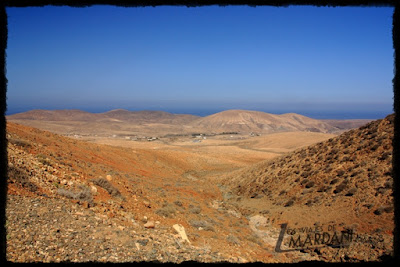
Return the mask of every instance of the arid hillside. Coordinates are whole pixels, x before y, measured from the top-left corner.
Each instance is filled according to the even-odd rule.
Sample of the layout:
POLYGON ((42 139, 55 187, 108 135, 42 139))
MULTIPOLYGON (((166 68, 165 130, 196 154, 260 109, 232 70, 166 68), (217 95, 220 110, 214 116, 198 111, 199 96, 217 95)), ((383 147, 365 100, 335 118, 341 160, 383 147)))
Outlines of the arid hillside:
POLYGON ((372 121, 371 119, 348 119, 342 120, 326 119, 322 119, 321 121, 330 125, 340 130, 338 131, 344 131, 349 129, 358 128, 372 121))
POLYGON ((21 113, 14 114, 6 117, 10 120, 30 120, 53 121, 86 121, 84 122, 93 121, 117 121, 141 123, 146 122, 171 123, 187 123, 195 119, 199 118, 198 116, 182 114, 173 114, 161 111, 130 111, 122 109, 117 109, 102 113, 92 113, 79 110, 33 110, 21 113))
MULTIPOLYGON (((90 142, 64 136, 7 121, 8 156, 9 166, 7 209, 7 259, 14 262, 51 261, 96 261, 107 262, 142 261, 179 262, 190 260, 205 262, 296 262, 306 260, 342 261, 373 260, 390 253, 393 224, 390 166, 393 116, 374 122, 360 129, 350 131, 341 135, 307 131, 275 133, 258 136, 227 134, 208 136, 187 136, 175 135, 150 141, 134 141, 123 138, 100 138, 90 142), (275 251, 281 222, 298 227, 316 223, 331 223, 356 228, 359 233, 384 234, 384 240, 364 254, 365 245, 338 255, 337 249, 314 250, 299 250, 279 253, 275 251)), ((117 110, 112 116, 116 119, 126 111, 117 110)))
POLYGON ((7 127, 9 169, 7 211, 7 259, 16 262, 51 261, 143 261, 180 262, 187 260, 206 262, 226 261, 233 262, 289 262, 316 259, 306 253, 297 253, 273 255, 273 243, 264 243, 254 233, 247 218, 241 215, 235 207, 223 202, 222 194, 218 187, 207 179, 196 179, 196 170, 206 170, 222 160, 222 156, 211 161, 204 158, 197 159, 193 151, 182 149, 158 150, 153 148, 126 148, 90 143, 61 136, 45 131, 8 122, 7 127))
POLYGON ((133 136, 161 136, 175 134, 193 134, 197 133, 210 134, 230 133, 247 134, 266 134, 278 132, 295 132, 302 131, 307 132, 338 133, 347 129, 355 128, 367 122, 362 120, 343 121, 337 120, 330 120, 326 122, 317 120, 293 113, 278 115, 257 111, 235 110, 229 110, 204 117, 185 114, 175 114, 159 111, 132 111, 117 109, 102 113, 91 113, 78 110, 33 110, 12 115, 6 117, 8 121, 65 135, 77 135, 109 137, 115 135, 128 137, 133 136))
POLYGON ((110 136, 115 134, 128 136, 137 135, 153 135, 159 133, 165 134, 178 133, 186 133, 191 127, 184 126, 200 117, 197 116, 184 114, 175 114, 159 111, 130 111, 121 109, 117 109, 102 113, 93 113, 77 110, 33 110, 26 112, 11 115, 6 117, 8 121, 49 131, 65 135, 77 134, 82 135, 110 136))
POLYGON ((323 122, 293 113, 278 115, 266 113, 265 112, 241 110, 228 110, 193 121, 191 125, 211 131, 220 132, 224 131, 241 132, 251 132, 268 133, 275 132, 298 131, 324 132, 325 133, 337 130, 336 128, 323 122))
POLYGON ((331 223, 350 226, 360 233, 373 234, 381 233, 390 238, 394 227, 393 206, 392 152, 393 126, 394 115, 389 115, 385 119, 374 121, 358 129, 351 130, 329 140, 297 150, 281 157, 259 163, 234 172, 225 176, 222 183, 229 192, 226 196, 232 203, 236 203, 243 213, 250 213, 259 212, 274 220, 276 224, 287 223, 293 227, 312 226, 316 223, 325 225, 331 223))

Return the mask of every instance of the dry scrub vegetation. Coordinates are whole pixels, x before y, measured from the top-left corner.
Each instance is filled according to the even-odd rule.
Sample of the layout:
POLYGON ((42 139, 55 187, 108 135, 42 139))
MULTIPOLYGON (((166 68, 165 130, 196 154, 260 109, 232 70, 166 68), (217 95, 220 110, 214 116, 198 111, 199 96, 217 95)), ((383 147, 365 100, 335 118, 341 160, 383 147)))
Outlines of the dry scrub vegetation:
POLYGON ((233 195, 239 199, 243 197, 251 199, 261 198, 271 201, 274 205, 283 207, 326 206, 334 205, 337 201, 346 199, 352 203, 355 212, 362 218, 362 214, 374 214, 378 216, 387 213, 393 213, 392 143, 394 115, 389 115, 384 119, 372 122, 358 129, 348 131, 339 136, 293 152, 285 156, 261 163, 254 166, 237 171, 227 176, 223 181, 223 185, 228 187, 233 195))

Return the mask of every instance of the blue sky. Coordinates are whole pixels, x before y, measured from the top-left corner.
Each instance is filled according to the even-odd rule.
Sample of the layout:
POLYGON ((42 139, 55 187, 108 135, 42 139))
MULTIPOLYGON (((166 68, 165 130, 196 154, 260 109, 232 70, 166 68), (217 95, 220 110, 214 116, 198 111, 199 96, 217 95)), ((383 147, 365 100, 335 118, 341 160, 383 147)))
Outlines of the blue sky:
POLYGON ((248 109, 276 113, 295 112, 314 117, 377 118, 392 113, 393 95, 392 87, 393 69, 392 18, 393 8, 379 7, 338 7, 334 8, 306 6, 279 7, 213 6, 191 8, 176 6, 126 8, 110 6, 96 6, 85 8, 47 7, 7 8, 8 20, 7 77, 9 82, 7 96, 8 114, 35 109, 80 109, 93 112, 101 112, 117 108, 136 110, 148 109, 205 115, 227 109, 248 109))

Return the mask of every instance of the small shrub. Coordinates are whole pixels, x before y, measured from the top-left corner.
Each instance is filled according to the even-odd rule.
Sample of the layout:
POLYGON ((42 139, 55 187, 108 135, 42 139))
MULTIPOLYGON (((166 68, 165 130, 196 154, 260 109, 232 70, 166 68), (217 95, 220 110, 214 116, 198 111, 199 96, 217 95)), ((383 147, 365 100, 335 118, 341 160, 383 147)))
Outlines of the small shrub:
POLYGON ((375 194, 384 194, 389 188, 384 187, 380 187, 376 189, 377 193, 375 194))
POLYGON ((121 196, 121 194, 119 190, 112 185, 109 181, 104 178, 100 177, 101 178, 91 179, 91 180, 94 184, 99 186, 106 190, 110 195, 114 197, 121 196))
POLYGON ((390 189, 393 187, 393 180, 389 180, 385 182, 384 187, 390 189))
POLYGON ((317 190, 317 192, 326 192, 326 186, 320 186, 317 190))
POLYGON ((374 211, 374 214, 377 215, 381 215, 384 211, 385 208, 381 206, 382 207, 380 207, 374 211))
POLYGON ((248 240, 256 244, 261 245, 262 245, 262 244, 256 234, 252 233, 254 234, 252 234, 247 237, 247 241, 248 240))
POLYGON ((313 191, 313 189, 311 188, 306 188, 300 193, 304 195, 305 194, 307 194, 313 191))
POLYGON ((342 176, 346 173, 345 172, 344 170, 338 170, 337 172, 337 176, 341 177, 342 176))
POLYGON ((308 183, 310 181, 307 179, 305 179, 299 184, 303 185, 308 183))
POLYGON ((60 195, 71 199, 85 201, 92 204, 93 202, 93 197, 91 193, 90 189, 84 186, 80 186, 81 191, 75 192, 61 188, 58 189, 57 192, 60 195))
POLYGON ((176 210, 174 206, 168 203, 169 204, 164 205, 160 208, 155 211, 155 213, 161 216, 167 217, 170 218, 174 216, 176 212, 176 210))
POLYGON ((313 201, 313 203, 319 203, 321 199, 321 197, 317 196, 316 196, 313 201))
POLYGON ((182 207, 183 205, 183 203, 181 201, 177 200, 173 202, 175 203, 174 204, 177 206, 182 207))
POLYGON ((371 148, 372 151, 374 151, 378 149, 379 145, 373 145, 371 148))
POLYGON ((292 199, 290 200, 284 204, 284 207, 289 207, 293 205, 294 204, 294 200, 292 199))
POLYGON ((368 203, 363 205, 364 206, 369 209, 370 209, 375 205, 372 203, 368 203))
POLYGON ((334 191, 335 194, 342 192, 347 186, 347 183, 344 181, 336 187, 334 191))
POLYGON ((313 181, 311 181, 307 183, 305 187, 308 188, 310 188, 314 186, 315 182, 313 181))
POLYGON ((31 147, 31 145, 28 141, 19 139, 9 138, 11 139, 8 139, 9 142, 13 144, 18 146, 28 148, 26 147, 31 147))
POLYGON ((305 171, 300 175, 304 178, 306 178, 310 176, 310 172, 309 171, 305 171))
POLYGON ((49 160, 46 156, 42 154, 38 154, 37 157, 38 161, 44 165, 46 165, 51 166, 51 162, 49 160))
POLYGON ((353 171, 350 176, 350 177, 354 177, 359 174, 361 173, 357 171, 353 171))
POLYGON ((331 185, 336 183, 340 180, 338 178, 334 178, 330 183, 331 185))
POLYGON ((357 190, 358 189, 354 187, 350 189, 345 195, 346 196, 353 196, 354 194, 357 190))
POLYGON ((394 211, 394 207, 392 206, 387 206, 383 208, 384 212, 389 213, 394 211))
POLYGON ((336 154, 340 151, 336 148, 331 148, 333 149, 329 152, 332 154, 336 154))
POLYGON ((36 192, 38 190, 38 186, 30 181, 29 177, 30 177, 28 173, 24 170, 13 166, 8 168, 8 177, 10 181, 15 182, 26 188, 32 192, 36 192))
POLYGON ((392 170, 388 170, 390 171, 387 171, 383 174, 386 176, 392 176, 392 170))
POLYGON ((379 160, 385 160, 389 158, 392 154, 392 152, 386 151, 388 152, 384 152, 379 158, 379 160))
POLYGON ((200 206, 197 206, 189 205, 189 207, 188 207, 190 212, 194 214, 200 214, 200 213, 202 210, 200 206))
POLYGON ((254 192, 250 194, 250 198, 253 198, 258 199, 263 197, 264 196, 256 192, 254 192))
POLYGON ((239 240, 236 236, 230 235, 228 235, 226 239, 228 242, 236 245, 240 245, 240 241, 239 240))
POLYGON ((207 221, 201 220, 191 220, 190 219, 189 224, 192 226, 196 228, 200 228, 200 226, 203 230, 215 232, 215 230, 207 221))

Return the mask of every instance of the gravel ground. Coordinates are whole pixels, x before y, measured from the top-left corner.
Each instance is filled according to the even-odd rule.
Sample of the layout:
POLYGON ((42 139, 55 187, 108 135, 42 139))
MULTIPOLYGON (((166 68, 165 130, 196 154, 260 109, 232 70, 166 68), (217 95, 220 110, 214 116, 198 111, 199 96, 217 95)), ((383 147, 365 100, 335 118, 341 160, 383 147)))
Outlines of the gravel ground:
POLYGON ((134 222, 123 222, 101 215, 97 215, 91 210, 84 207, 62 199, 52 199, 44 197, 34 198, 8 195, 6 215, 7 219, 6 225, 7 237, 7 260, 13 262, 134 262, 140 261, 179 262, 191 260, 202 262, 237 261, 241 259, 226 258, 213 252, 207 247, 200 248, 191 246, 176 238, 170 228, 160 226, 155 229, 147 229, 134 222))

